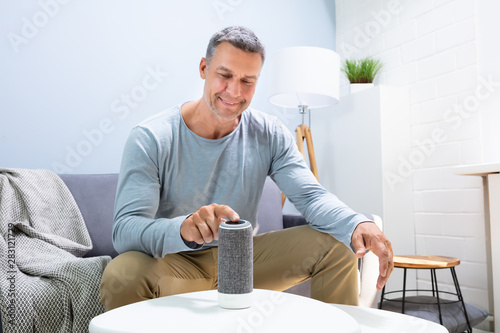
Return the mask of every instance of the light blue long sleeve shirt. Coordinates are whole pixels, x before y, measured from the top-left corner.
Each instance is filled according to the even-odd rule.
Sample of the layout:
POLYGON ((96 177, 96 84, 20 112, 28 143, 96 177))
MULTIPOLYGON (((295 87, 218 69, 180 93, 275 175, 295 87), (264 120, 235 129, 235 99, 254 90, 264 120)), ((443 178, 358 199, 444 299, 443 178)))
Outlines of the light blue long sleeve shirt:
MULTIPOLYGON (((352 248, 351 236, 358 223, 369 220, 363 214, 357 214, 319 184, 307 166, 296 146, 294 137, 278 118, 252 109, 243 112, 238 127, 227 136, 216 140, 205 139, 192 132, 183 121, 179 105, 143 121, 132 130, 125 146, 117 191, 113 229, 113 244, 119 253, 132 250, 141 251, 156 257, 162 257, 169 253, 194 250, 181 238, 180 229, 183 220, 203 206, 214 203, 228 205, 239 214, 240 218, 251 222, 256 228, 258 207, 266 177, 270 176, 287 197, 303 215, 313 228, 331 235, 352 248)), ((216 240, 200 248, 217 246, 216 240)))

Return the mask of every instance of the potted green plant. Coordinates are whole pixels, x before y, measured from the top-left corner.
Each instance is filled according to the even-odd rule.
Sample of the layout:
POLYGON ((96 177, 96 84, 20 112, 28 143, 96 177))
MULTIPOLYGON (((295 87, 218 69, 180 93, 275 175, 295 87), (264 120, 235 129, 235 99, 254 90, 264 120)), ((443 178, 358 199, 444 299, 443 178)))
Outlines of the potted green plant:
POLYGON ((378 60, 371 57, 367 57, 362 59, 356 60, 352 60, 346 59, 343 63, 342 67, 342 71, 346 76, 350 83, 350 94, 373 86, 373 82, 375 77, 382 67, 382 63, 378 60))

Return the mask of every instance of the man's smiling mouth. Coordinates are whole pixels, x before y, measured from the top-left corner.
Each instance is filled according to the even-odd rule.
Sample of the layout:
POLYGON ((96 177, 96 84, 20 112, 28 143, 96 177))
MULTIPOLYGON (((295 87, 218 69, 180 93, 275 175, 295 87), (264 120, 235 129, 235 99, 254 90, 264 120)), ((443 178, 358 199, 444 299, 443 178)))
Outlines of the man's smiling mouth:
POLYGON ((222 102, 224 104, 230 106, 234 106, 240 103, 237 103, 239 102, 233 103, 229 102, 225 100, 220 97, 219 98, 222 102))

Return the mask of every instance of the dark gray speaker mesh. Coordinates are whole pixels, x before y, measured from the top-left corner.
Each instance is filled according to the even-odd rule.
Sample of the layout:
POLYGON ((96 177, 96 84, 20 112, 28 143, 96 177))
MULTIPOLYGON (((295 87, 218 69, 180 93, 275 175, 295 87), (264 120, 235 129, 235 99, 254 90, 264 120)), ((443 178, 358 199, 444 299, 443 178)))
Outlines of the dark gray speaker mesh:
POLYGON ((225 221, 219 227, 218 264, 218 292, 226 294, 246 294, 253 291, 253 233, 251 224, 247 221, 241 220, 237 222, 225 221))

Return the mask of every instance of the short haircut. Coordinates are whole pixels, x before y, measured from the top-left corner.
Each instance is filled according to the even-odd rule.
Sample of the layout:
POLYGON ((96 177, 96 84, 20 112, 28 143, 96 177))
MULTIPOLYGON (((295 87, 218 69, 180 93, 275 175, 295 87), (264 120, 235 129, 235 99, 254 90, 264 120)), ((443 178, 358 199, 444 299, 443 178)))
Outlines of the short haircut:
POLYGON ((240 26, 230 26, 232 27, 227 27, 215 33, 211 38, 207 47, 206 55, 207 63, 209 64, 214 54, 217 47, 223 42, 227 42, 237 48, 247 52, 258 53, 262 56, 262 62, 264 62, 265 56, 265 49, 263 45, 254 33, 250 29, 240 26))

